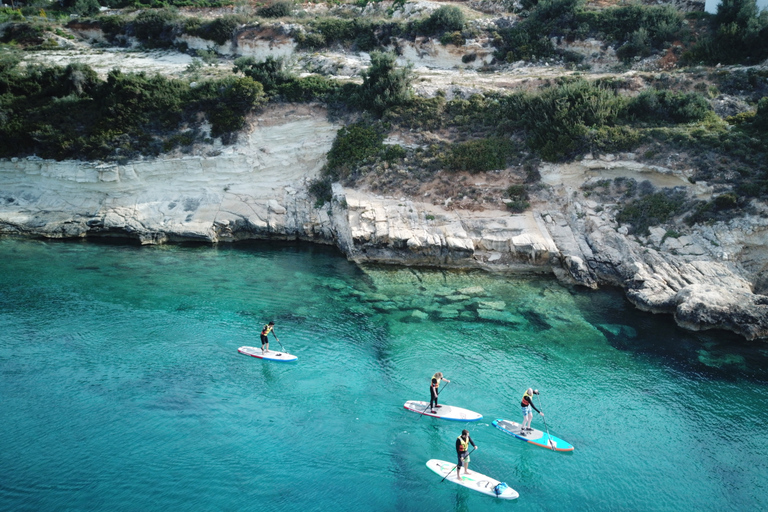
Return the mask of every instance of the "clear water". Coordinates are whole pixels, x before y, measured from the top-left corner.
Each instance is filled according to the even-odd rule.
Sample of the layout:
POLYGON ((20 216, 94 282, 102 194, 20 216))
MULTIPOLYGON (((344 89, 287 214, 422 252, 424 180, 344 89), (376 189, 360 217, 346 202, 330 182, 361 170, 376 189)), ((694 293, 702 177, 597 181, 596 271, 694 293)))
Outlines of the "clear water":
MULTIPOLYGON (((0 510, 250 510, 267 511, 452 510, 708 510, 764 510, 768 508, 768 345, 721 333, 690 334, 676 328, 669 318, 637 313, 617 291, 593 292, 565 289, 552 279, 395 268, 358 268, 329 248, 301 246, 141 247, 0 239, 0 510), (466 425, 479 448, 469 468, 505 481, 521 494, 516 502, 501 502, 441 480, 424 465, 429 458, 454 460, 454 439, 466 425), (489 425, 495 417, 519 421, 519 398, 528 385, 538 388, 549 431, 576 446, 571 454, 556 453, 515 440, 489 425), (484 419, 467 425, 418 416, 401 408, 406 399, 428 400, 428 378, 437 370, 453 381, 441 390, 441 402, 482 412, 484 419), (258 330, 271 319, 283 346, 300 358, 297 363, 271 363, 238 354, 239 345, 258 345, 258 330)), ((545 428, 540 416, 533 426, 545 428)))

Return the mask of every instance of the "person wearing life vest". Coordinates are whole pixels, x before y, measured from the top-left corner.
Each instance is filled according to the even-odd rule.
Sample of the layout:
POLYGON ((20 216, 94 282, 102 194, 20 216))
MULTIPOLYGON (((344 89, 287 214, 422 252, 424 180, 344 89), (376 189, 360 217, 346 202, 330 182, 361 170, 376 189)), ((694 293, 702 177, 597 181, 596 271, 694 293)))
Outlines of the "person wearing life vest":
POLYGON ((532 388, 528 388, 521 400, 521 406, 524 419, 521 428, 520 435, 526 436, 528 431, 534 430, 530 427, 533 415, 531 409, 532 408, 538 412, 543 417, 543 413, 537 409, 533 403, 533 394, 539 395, 538 390, 533 390, 532 388))
POLYGON ((274 331, 274 321, 271 321, 267 324, 265 324, 261 332, 262 353, 265 353, 269 351, 269 342, 268 335, 271 331, 277 341, 280 342, 276 335, 274 331))
MULTIPOLYGON (((438 405, 437 396, 439 393, 439 386, 441 381, 444 381, 450 384, 450 380, 444 378, 442 372, 437 372, 431 377, 430 382, 430 392, 431 396, 430 405, 433 409, 443 407, 438 405), (433 400, 434 402, 434 406, 432 406, 433 400), (432 384, 436 382, 436 385, 432 384)), ((435 413, 434 409, 432 412, 435 413)))
POLYGON ((456 441, 456 449, 458 458, 457 471, 457 479, 461 481, 461 477, 460 473, 463 466, 465 472, 465 476, 470 474, 468 467, 470 460, 468 450, 470 443, 474 449, 480 448, 474 443, 469 434, 468 430, 464 429, 456 441))

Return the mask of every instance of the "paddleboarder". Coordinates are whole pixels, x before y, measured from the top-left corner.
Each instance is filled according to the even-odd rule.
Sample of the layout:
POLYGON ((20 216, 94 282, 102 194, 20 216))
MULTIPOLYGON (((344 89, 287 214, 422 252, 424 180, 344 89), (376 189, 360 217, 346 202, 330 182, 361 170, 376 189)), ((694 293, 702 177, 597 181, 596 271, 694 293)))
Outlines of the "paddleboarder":
POLYGON ((458 458, 457 471, 457 479, 461 481, 461 468, 464 467, 465 475, 469 475, 468 465, 470 461, 468 450, 470 443, 474 449, 478 449, 478 446, 474 443, 469 434, 468 430, 464 429, 461 434, 461 435, 457 437, 456 444, 456 449, 458 458))
POLYGON ((269 342, 268 335, 271 331, 277 342, 280 342, 276 335, 274 331, 274 321, 270 321, 269 323, 264 325, 260 335, 262 347, 262 353, 265 353, 269 351, 269 342))
POLYGON ((436 413, 435 407, 441 407, 437 404, 438 398, 438 382, 436 378, 432 378, 430 386, 430 405, 431 413, 436 413))
POLYGON ((544 418, 544 414, 533 404, 533 394, 539 395, 538 390, 533 390, 532 388, 528 388, 522 398, 521 403, 522 413, 524 418, 521 427, 521 435, 526 436, 526 431, 530 431, 534 430, 530 427, 533 415, 532 415, 531 407, 538 412, 544 418))
MULTIPOLYGON (((431 394, 430 407, 434 399, 434 405, 433 409, 441 407, 437 401, 437 394, 439 394, 439 386, 442 380, 450 384, 450 380, 444 378, 442 372, 437 372, 431 377, 430 392, 431 394), (436 386, 432 385, 436 382, 436 386), (433 390, 432 388, 436 388, 433 390)), ((435 413, 434 409, 432 412, 435 413)))

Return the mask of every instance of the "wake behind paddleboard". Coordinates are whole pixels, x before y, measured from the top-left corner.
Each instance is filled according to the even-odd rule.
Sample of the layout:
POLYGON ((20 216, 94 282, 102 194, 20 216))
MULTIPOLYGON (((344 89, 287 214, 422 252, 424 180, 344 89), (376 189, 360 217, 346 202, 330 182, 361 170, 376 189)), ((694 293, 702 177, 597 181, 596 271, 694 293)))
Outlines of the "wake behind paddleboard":
POLYGON ((521 425, 515 422, 507 420, 497 419, 491 423, 500 430, 516 438, 541 447, 556 451, 566 452, 575 450, 573 446, 563 440, 536 429, 526 431, 524 436, 521 430, 521 425))
POLYGON ((477 421, 483 417, 481 414, 462 408, 446 405, 442 405, 435 409, 435 413, 430 412, 434 409, 429 408, 429 402, 419 401, 408 401, 404 404, 404 408, 410 411, 441 419, 466 422, 477 421))
POLYGON ((432 459, 426 462, 427 467, 448 481, 488 495, 502 499, 515 499, 519 497, 518 493, 510 487, 506 486, 501 491, 494 490, 500 483, 499 481, 471 470, 469 475, 464 475, 462 469, 461 479, 458 478, 456 472, 456 463, 452 463, 436 459, 432 459))
POLYGON ((255 347, 244 346, 237 349, 239 353, 266 360, 288 362, 297 360, 297 356, 292 355, 284 352, 278 352, 270 350, 263 353, 262 352, 261 348, 255 347))

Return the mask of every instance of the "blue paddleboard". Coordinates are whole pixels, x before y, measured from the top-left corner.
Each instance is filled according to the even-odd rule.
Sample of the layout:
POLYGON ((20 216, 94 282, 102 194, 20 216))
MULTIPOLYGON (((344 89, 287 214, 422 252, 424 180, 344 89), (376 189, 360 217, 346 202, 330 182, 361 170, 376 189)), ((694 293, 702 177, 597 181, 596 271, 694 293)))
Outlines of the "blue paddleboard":
POLYGON ((521 429, 521 425, 512 421, 500 419, 496 419, 491 424, 503 432, 534 445, 556 451, 566 452, 573 451, 574 447, 570 444, 558 438, 536 429, 528 430, 524 432, 521 429))

